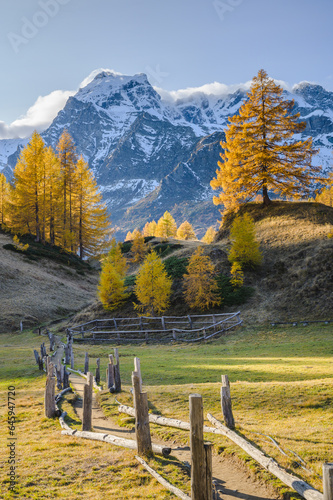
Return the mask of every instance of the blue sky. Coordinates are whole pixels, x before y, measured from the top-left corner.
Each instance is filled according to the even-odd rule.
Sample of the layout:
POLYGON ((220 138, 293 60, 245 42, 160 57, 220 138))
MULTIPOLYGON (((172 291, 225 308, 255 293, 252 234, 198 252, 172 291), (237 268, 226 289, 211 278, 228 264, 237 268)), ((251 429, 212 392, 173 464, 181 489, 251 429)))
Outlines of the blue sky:
POLYGON ((332 48, 333 44, 333 2, 328 0, 204 0, 12 0, 1 3, 0 21, 2 77, 0 81, 0 121, 8 125, 23 115, 28 122, 37 111, 42 114, 43 101, 39 98, 57 90, 62 92, 52 94, 52 105, 60 107, 68 95, 66 91, 75 91, 84 78, 97 68, 109 68, 125 74, 146 73, 152 84, 167 90, 199 86, 216 81, 229 85, 247 82, 263 67, 272 77, 292 85, 304 80, 319 83, 329 90, 333 90, 332 48), (37 105, 28 111, 37 101, 37 105))

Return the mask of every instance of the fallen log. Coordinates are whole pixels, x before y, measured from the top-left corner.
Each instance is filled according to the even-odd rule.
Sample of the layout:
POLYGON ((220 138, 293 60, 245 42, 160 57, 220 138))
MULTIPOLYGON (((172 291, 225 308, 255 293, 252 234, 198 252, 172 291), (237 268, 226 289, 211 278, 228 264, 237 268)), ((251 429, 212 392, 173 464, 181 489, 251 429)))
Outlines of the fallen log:
POLYGON ((268 457, 245 439, 237 434, 237 433, 229 429, 210 414, 207 414, 207 418, 223 432, 223 434, 233 441, 267 470, 277 477, 284 483, 293 489, 307 500, 323 500, 323 494, 309 485, 309 484, 297 477, 289 473, 281 467, 279 465, 273 458, 268 457))
POLYGON ((146 470, 161 484, 175 495, 180 498, 184 500, 191 500, 191 497, 182 492, 181 490, 174 486, 166 480, 159 474, 146 463, 141 457, 137 456, 135 456, 135 457, 146 470))
POLYGON ((67 414, 67 412, 62 412, 62 413, 59 417, 59 421, 62 428, 67 430, 71 431, 71 429, 65 421, 66 420, 64 420, 67 414))
MULTIPOLYGON (((96 440, 105 442, 119 446, 137 450, 137 442, 134 440, 122 438, 108 434, 92 432, 75 430, 69 429, 71 430, 63 430, 61 433, 64 435, 70 435, 87 439, 96 440)), ((163 455, 164 457, 168 456, 171 452, 171 448, 161 446, 153 443, 152 448, 153 453, 163 455)))

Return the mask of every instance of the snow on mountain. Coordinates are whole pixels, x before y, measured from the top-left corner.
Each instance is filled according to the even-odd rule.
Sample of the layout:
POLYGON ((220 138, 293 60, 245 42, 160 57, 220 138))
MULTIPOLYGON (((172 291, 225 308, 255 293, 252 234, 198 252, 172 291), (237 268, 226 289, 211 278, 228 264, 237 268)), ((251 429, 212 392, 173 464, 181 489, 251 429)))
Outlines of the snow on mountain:
MULTIPOLYGON (((63 129, 68 129, 75 142, 78 153, 84 155, 93 170, 112 215, 112 221, 124 232, 146 221, 148 217, 159 217, 167 208, 182 219, 187 218, 199 228, 207 223, 215 223, 219 213, 212 203, 213 193, 208 183, 215 175, 223 132, 228 122, 228 117, 236 113, 246 98, 247 84, 230 90, 220 84, 207 85, 198 90, 176 92, 171 99, 166 92, 153 88, 144 74, 128 76, 105 70, 99 73, 67 100, 66 104, 42 135, 46 143, 55 146, 63 129), (204 212, 198 209, 201 202, 204 212)), ((313 160, 313 164, 322 164, 326 173, 332 170, 333 126, 333 93, 316 84, 302 82, 290 91, 284 90, 285 97, 295 101, 294 110, 307 125, 300 138, 313 137, 314 146, 321 152, 313 160)), ((29 139, 0 140, 0 168, 9 176, 16 162, 20 150, 29 139)))

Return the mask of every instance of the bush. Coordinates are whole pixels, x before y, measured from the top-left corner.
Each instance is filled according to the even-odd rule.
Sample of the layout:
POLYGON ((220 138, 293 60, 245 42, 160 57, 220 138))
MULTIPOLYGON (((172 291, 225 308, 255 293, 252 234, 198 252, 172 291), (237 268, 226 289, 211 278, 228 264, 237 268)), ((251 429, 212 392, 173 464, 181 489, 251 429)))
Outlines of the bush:
POLYGON ((187 272, 187 268, 189 260, 188 258, 182 257, 184 258, 179 258, 175 256, 172 256, 164 260, 164 265, 167 272, 168 276, 174 279, 177 278, 182 278, 185 273, 187 272))
POLYGON ((251 287, 244 286, 237 288, 233 288, 230 277, 220 274, 216 279, 219 289, 218 294, 221 300, 221 304, 224 306, 228 306, 239 305, 244 304, 253 294, 255 290, 251 287))
POLYGON ((159 243, 153 247, 154 250, 158 255, 161 258, 165 257, 176 250, 183 247, 182 246, 181 244, 171 243, 159 243))

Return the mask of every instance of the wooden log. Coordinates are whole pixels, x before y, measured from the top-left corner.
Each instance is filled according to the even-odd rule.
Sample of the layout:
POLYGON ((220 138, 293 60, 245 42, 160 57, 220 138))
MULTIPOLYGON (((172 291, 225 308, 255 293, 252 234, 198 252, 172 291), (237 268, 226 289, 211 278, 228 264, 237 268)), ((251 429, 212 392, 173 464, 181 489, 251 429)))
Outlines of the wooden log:
POLYGON ((62 428, 67 430, 71 431, 71 429, 65 421, 66 420, 64 420, 67 414, 67 412, 62 412, 62 413, 59 417, 59 422, 62 428))
POLYGON ((89 357, 87 352, 85 352, 85 357, 84 372, 86 375, 89 371, 89 357))
POLYGON ((60 401, 64 394, 66 394, 68 392, 73 392, 71 388, 69 387, 68 387, 64 389, 59 393, 55 396, 55 400, 57 404, 60 401))
POLYGON ((193 325, 192 320, 190 316, 190 315, 187 316, 189 323, 191 331, 193 329, 193 325))
POLYGON ((74 369, 74 353, 72 348, 71 351, 71 359, 70 361, 71 369, 74 369))
POLYGON ((69 384, 69 371, 68 373, 65 367, 64 368, 64 372, 63 385, 63 389, 66 389, 70 387, 69 384))
POLYGON ((206 469, 205 467, 206 483, 206 496, 207 500, 212 500, 213 498, 213 489, 212 462, 212 452, 213 444, 209 442, 205 442, 204 445, 205 459, 205 463, 206 469))
POLYGON ((173 335, 173 340, 177 341, 175 340, 177 340, 176 332, 173 328, 172 337, 173 335))
POLYGON ((56 376, 57 382, 57 386, 58 390, 62 390, 63 389, 62 385, 61 376, 61 369, 60 364, 57 364, 55 367, 56 376))
POLYGON ((165 330, 166 330, 165 320, 164 316, 161 317, 162 329, 165 330))
POLYGON ((203 435, 203 407, 201 394, 192 394, 189 396, 190 418, 190 438, 191 460, 191 496, 192 500, 208 500, 206 495, 207 491, 206 484, 206 470, 205 455, 203 435))
POLYGON ((49 369, 47 374, 45 390, 44 404, 45 410, 45 416, 48 418, 52 418, 56 415, 55 392, 55 378, 53 375, 53 364, 49 362, 49 369))
POLYGON ((142 378, 141 373, 140 358, 136 357, 134 359, 134 370, 137 374, 139 378, 140 384, 140 392, 142 392, 142 378))
POLYGON ((117 393, 121 392, 121 385, 120 366, 119 353, 117 348, 114 348, 114 355, 115 359, 114 370, 114 380, 115 392, 117 393))
POLYGON ((152 447, 149 423, 148 406, 148 400, 147 393, 140 392, 140 380, 137 372, 132 372, 133 397, 135 412, 135 420, 136 418, 135 426, 137 445, 138 454, 147 456, 151 455, 152 451, 152 447))
POLYGON ((64 348, 65 358, 65 364, 69 364, 70 362, 70 345, 67 343, 64 348))
POLYGON ((118 330, 117 322, 115 318, 113 318, 115 330, 118 330))
POLYGON ((235 424, 233 415, 232 410, 232 406, 230 390, 230 385, 229 380, 227 375, 222 375, 221 400, 221 406, 225 424, 229 429, 235 429, 235 424))
POLYGON ((323 466, 323 500, 333 500, 333 463, 324 463, 323 466))
POLYGON ((89 371, 87 374, 87 382, 84 386, 83 405, 82 431, 91 431, 92 423, 92 406, 93 384, 93 376, 89 371))
POLYGON ((183 500, 191 500, 191 497, 190 497, 184 493, 179 489, 167 481, 159 474, 146 463, 141 457, 137 456, 134 457, 139 461, 139 462, 157 481, 179 498, 183 500))
POLYGON ((34 350, 34 354, 36 362, 37 366, 38 364, 39 370, 43 370, 43 361, 38 352, 36 351, 38 350, 34 350))
MULTIPOLYGON (((137 442, 134 440, 127 439, 103 433, 90 432, 73 430, 64 430, 60 433, 63 435, 70 435, 87 439, 102 441, 119 446, 137 450, 137 442)), ((171 452, 171 448, 160 446, 162 445, 152 444, 153 453, 162 455, 166 458, 171 452)))
POLYGON ((96 367, 95 379, 97 384, 101 383, 100 382, 100 358, 97 358, 96 361, 97 366, 96 367))
POLYGON ((267 456, 246 440, 235 432, 226 427, 214 417, 210 414, 207 414, 207 418, 222 431, 223 435, 228 437, 259 463, 267 470, 280 479, 284 483, 293 489, 307 500, 324 500, 323 494, 321 493, 299 478, 287 472, 272 458, 267 456))

